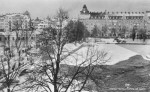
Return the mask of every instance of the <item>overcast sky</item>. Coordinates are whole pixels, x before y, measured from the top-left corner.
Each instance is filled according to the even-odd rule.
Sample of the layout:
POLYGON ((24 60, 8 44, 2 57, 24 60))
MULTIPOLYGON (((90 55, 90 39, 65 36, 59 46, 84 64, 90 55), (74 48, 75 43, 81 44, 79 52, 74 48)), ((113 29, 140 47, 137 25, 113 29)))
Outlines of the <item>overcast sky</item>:
POLYGON ((48 16, 53 16, 57 13, 56 12, 60 7, 65 9, 68 10, 71 17, 77 17, 79 14, 79 12, 82 8, 84 4, 86 4, 89 10, 92 11, 104 11, 106 10, 111 12, 112 11, 143 11, 150 10, 150 0, 0 0, 0 14, 11 13, 19 13, 23 12, 27 10, 31 13, 31 17, 34 18, 38 17, 43 18, 48 16))

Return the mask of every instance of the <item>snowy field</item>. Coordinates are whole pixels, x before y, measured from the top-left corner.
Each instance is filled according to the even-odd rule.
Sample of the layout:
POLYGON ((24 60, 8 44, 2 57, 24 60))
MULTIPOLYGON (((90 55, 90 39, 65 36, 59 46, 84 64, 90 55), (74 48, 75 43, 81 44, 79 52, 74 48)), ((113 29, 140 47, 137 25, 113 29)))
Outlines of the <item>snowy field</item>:
MULTIPOLYGON (((114 44, 99 44, 94 43, 90 44, 93 45, 92 50, 95 51, 99 51, 99 52, 103 51, 108 53, 108 54, 105 60, 107 60, 109 58, 108 62, 104 64, 111 65, 115 64, 123 60, 129 59, 128 58, 133 56, 135 55, 139 55, 140 53, 135 52, 131 50, 125 48, 121 46, 114 44)), ((72 65, 76 65, 81 63, 85 60, 88 48, 88 46, 85 46, 83 47, 67 58, 64 63, 67 64, 72 65)), ((73 46, 68 46, 71 47, 76 48, 73 46)))
MULTIPOLYGON (((83 62, 84 58, 85 60, 85 55, 87 54, 88 46, 90 45, 92 46, 92 50, 95 51, 99 51, 99 52, 103 51, 108 53, 107 59, 110 58, 108 62, 105 64, 112 65, 121 61, 124 60, 128 59, 128 58, 133 56, 136 55, 141 55, 146 59, 145 57, 150 55, 150 45, 137 45, 121 44, 101 44, 90 42, 92 43, 86 43, 78 44, 80 43, 74 44, 66 44, 64 48, 66 48, 63 50, 67 51, 65 53, 66 55, 68 51, 69 52, 76 49, 76 50, 71 56, 67 57, 67 61, 66 59, 65 62, 62 63, 74 65, 77 64, 77 62, 74 61, 76 56, 78 56, 78 62, 79 63, 83 62), (78 48, 80 49, 77 49, 78 48)), ((3 50, 1 46, 0 49, 0 54, 2 54, 3 50)))
POLYGON ((143 56, 144 59, 150 60, 150 45, 129 45, 123 44, 119 44, 117 45, 127 49, 135 52, 138 53, 143 56))
MULTIPOLYGON (((78 53, 79 54, 83 56, 79 58, 78 57, 78 61, 82 62, 82 60, 87 52, 88 46, 89 45, 93 46, 93 50, 96 51, 96 50, 99 51, 103 51, 107 52, 109 57, 110 57, 109 62, 105 63, 111 65, 116 63, 120 61, 128 59, 128 58, 133 56, 136 55, 141 55, 146 59, 145 57, 150 55, 150 45, 137 45, 121 44, 101 44, 90 42, 91 43, 86 43, 78 44, 80 43, 74 44, 69 44, 65 45, 65 49, 63 49, 67 52, 73 51, 71 50, 77 49, 78 50, 76 51, 75 51, 74 55, 78 53), (79 48, 80 46, 80 49, 78 49, 76 48, 79 48), (81 46, 82 45, 84 46, 81 46)), ((66 59, 70 59, 68 60, 73 63, 70 63, 74 65, 75 63, 74 64, 72 56, 66 59)), ((0 47, 0 53, 2 56, 3 49, 4 48, 0 47)), ((112 39, 111 40, 112 42, 112 39)))

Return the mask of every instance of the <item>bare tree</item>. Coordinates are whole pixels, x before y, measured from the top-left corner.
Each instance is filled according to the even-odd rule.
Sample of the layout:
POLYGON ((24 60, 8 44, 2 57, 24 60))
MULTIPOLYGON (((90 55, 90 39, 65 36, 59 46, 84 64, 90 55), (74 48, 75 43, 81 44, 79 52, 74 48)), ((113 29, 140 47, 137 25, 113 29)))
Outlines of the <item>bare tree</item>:
POLYGON ((21 20, 17 20, 13 21, 13 28, 11 25, 10 28, 9 33, 5 44, 3 49, 3 53, 0 58, 1 63, 0 61, 1 71, 2 69, 1 74, 2 72, 0 81, 1 85, 0 88, 1 90, 6 89, 7 89, 7 92, 14 92, 14 89, 18 86, 19 86, 22 81, 23 80, 19 81, 19 78, 23 75, 27 73, 26 65, 27 67, 28 65, 27 59, 24 59, 27 57, 25 57, 23 52, 22 51, 23 46, 22 48, 22 46, 23 42, 21 38, 23 37, 24 30, 23 25, 23 20, 19 19, 21 20), (14 32, 15 38, 14 37, 12 41, 11 38, 11 37, 14 32), (11 29, 12 28, 14 29, 11 29))
POLYGON ((67 48, 69 47, 67 43, 68 42, 67 35, 68 35, 62 26, 65 19, 66 20, 68 16, 68 13, 62 9, 58 9, 60 10, 57 13, 57 22, 59 23, 59 27, 51 27, 47 28, 50 30, 45 30, 38 36, 40 45, 39 46, 41 58, 39 58, 39 62, 35 64, 35 68, 32 71, 28 76, 25 83, 24 82, 23 88, 29 92, 43 91, 50 92, 70 92, 74 90, 75 91, 81 92, 84 88, 85 85, 88 80, 89 77, 94 69, 93 64, 99 64, 104 63, 108 60, 104 58, 107 56, 107 52, 99 52, 95 46, 88 45, 84 45, 84 44, 80 46, 70 50, 67 48), (82 50, 80 53, 80 49, 81 49, 84 48, 86 52, 82 54, 82 50), (72 64, 74 65, 69 65, 72 64))

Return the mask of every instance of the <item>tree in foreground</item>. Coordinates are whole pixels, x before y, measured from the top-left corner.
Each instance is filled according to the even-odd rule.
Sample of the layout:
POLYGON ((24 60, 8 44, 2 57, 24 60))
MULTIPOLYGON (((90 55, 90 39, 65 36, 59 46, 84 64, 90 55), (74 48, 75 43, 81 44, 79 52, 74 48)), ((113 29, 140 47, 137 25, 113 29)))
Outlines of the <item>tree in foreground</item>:
POLYGON ((39 45, 40 53, 40 62, 36 63, 35 69, 28 76, 26 80, 27 80, 23 87, 26 91, 31 92, 43 91, 50 92, 69 92, 74 91, 81 92, 84 88, 84 87, 90 76, 95 68, 91 66, 95 65, 93 64, 99 64, 104 63, 108 60, 104 58, 108 55, 107 54, 104 50, 103 52, 96 50, 98 49, 94 46, 87 45, 82 45, 78 47, 73 48, 74 45, 67 44, 68 40, 69 42, 67 31, 61 26, 63 22, 68 16, 67 12, 62 9, 59 9, 57 16, 58 22, 60 23, 60 27, 59 28, 55 28, 51 27, 47 30, 43 31, 39 36, 39 43, 42 45, 39 45))
MULTIPOLYGON (((14 37, 13 42, 9 42, 12 40, 10 40, 10 36, 6 37, 7 40, 6 40, 3 50, 3 52, 0 58, 1 75, 0 81, 1 87, 0 85, 0 90, 3 90, 5 92, 4 90, 7 89, 7 91, 6 92, 14 92, 14 90, 18 89, 17 86, 18 88, 21 82, 19 79, 20 79, 20 77, 26 73, 27 73, 26 68, 26 67, 28 64, 27 60, 25 60, 25 55, 23 54, 26 54, 22 52, 23 48, 22 46, 23 42, 21 38, 23 36, 24 30, 23 26, 23 22, 20 18, 20 20, 15 20, 13 23, 13 31, 9 30, 10 33, 15 33, 15 39, 14 37), (13 47, 11 43, 13 43, 14 41, 13 47)), ((10 27, 11 29, 11 26, 10 27)), ((12 37, 12 34, 11 35, 12 37)))

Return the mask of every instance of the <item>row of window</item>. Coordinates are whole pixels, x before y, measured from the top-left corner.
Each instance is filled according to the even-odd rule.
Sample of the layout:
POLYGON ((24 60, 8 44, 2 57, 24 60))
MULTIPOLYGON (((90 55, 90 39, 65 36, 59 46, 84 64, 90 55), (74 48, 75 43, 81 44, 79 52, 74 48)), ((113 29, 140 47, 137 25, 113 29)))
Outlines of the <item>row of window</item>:
POLYGON ((97 16, 90 16, 90 19, 104 19, 106 17, 103 16, 99 16, 101 17, 97 16))
MULTIPOLYGON (((143 18, 143 16, 126 16, 125 19, 138 19, 142 20, 143 18)), ((90 16, 90 19, 105 19, 107 17, 101 16, 90 16)), ((108 19, 123 19, 123 17, 121 16, 109 16, 108 19)))
POLYGON ((95 21, 87 21, 89 20, 85 21, 87 20, 83 21, 85 25, 93 25, 97 24, 101 25, 102 24, 106 24, 106 23, 107 22, 107 24, 117 23, 121 24, 124 23, 139 23, 137 24, 142 23, 143 23, 143 20, 127 20, 115 21, 109 20, 111 21, 103 21, 99 20, 100 21, 93 20, 95 21))
POLYGON ((144 12, 107 12, 107 14, 144 14, 144 12))

